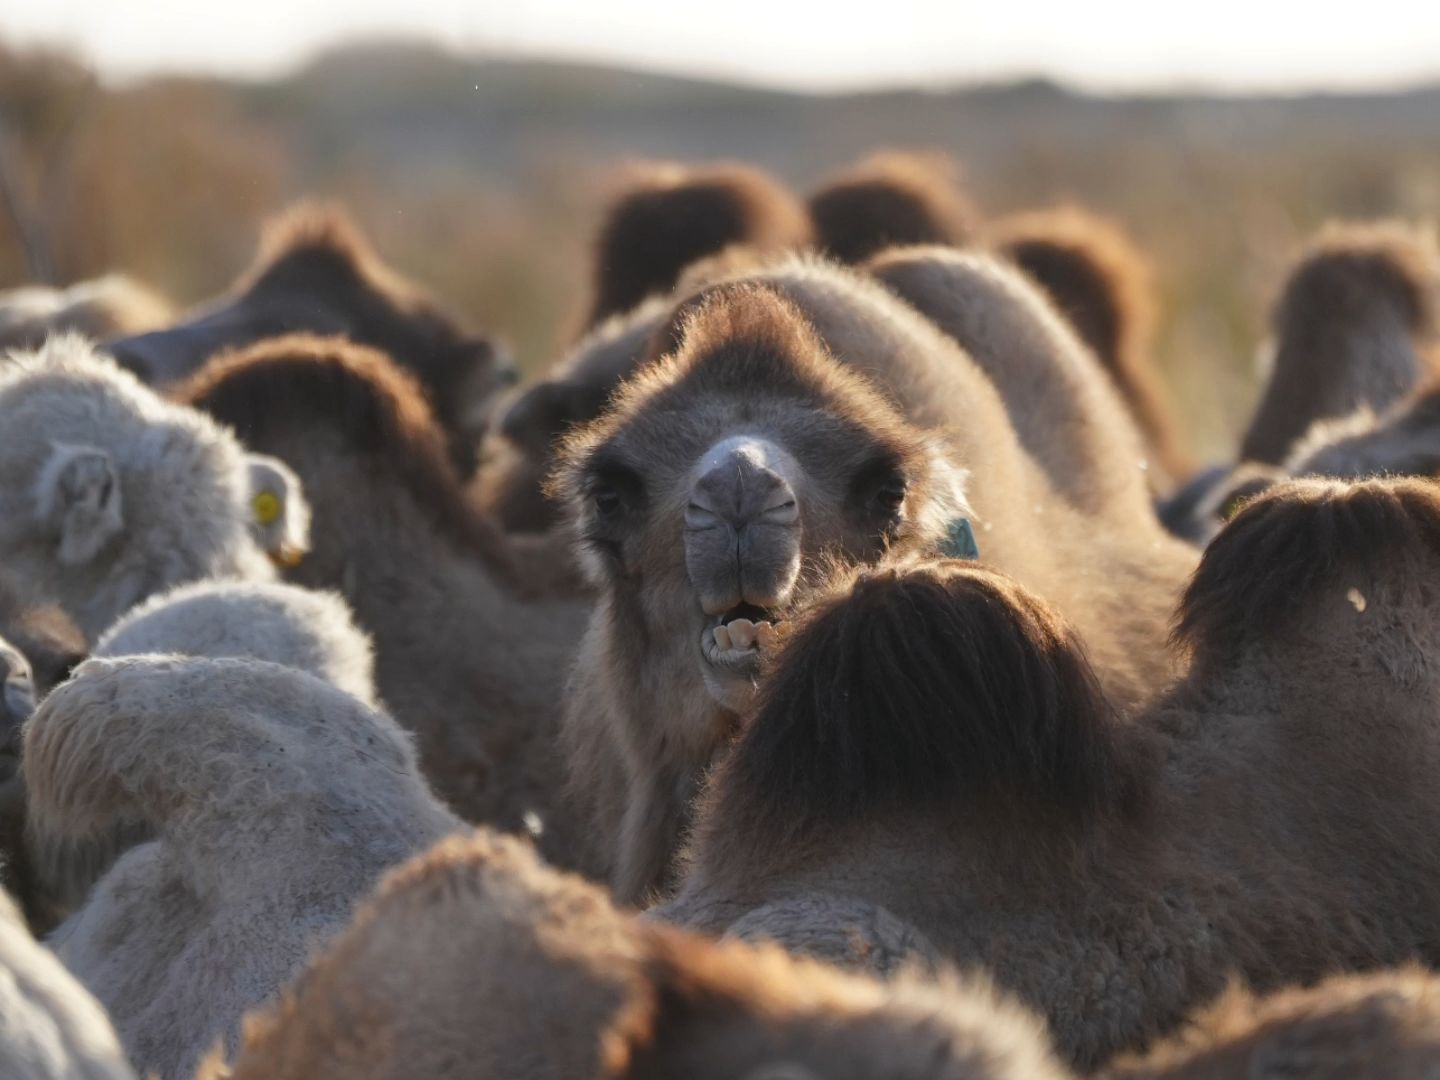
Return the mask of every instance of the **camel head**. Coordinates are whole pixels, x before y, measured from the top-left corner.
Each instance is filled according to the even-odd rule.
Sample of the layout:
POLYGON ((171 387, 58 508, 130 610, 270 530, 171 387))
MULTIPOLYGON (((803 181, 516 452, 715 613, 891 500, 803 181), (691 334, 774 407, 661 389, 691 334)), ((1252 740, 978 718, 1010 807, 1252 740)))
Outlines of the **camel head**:
POLYGON ((785 631, 783 624, 827 566, 872 562, 886 552, 934 545, 967 514, 961 487, 963 473, 946 463, 939 441, 909 425, 867 381, 833 360, 808 323, 784 300, 761 284, 721 285, 701 294, 681 311, 676 351, 641 370, 618 394, 609 413, 568 440, 551 488, 566 500, 588 572, 603 594, 610 633, 628 649, 645 651, 648 671, 664 656, 677 687, 703 688, 722 708, 741 713, 749 703, 763 657, 785 631))

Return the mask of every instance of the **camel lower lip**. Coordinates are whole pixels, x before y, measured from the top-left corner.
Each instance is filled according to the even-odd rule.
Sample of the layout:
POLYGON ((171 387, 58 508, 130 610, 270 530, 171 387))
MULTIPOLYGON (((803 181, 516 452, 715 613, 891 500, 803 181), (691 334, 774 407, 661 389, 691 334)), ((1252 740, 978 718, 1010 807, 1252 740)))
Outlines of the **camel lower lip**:
POLYGON ((712 627, 707 626, 702 632, 700 644, 702 657, 709 666, 734 677, 749 678, 758 670, 760 653, 754 646, 738 649, 722 649, 714 640, 712 627))

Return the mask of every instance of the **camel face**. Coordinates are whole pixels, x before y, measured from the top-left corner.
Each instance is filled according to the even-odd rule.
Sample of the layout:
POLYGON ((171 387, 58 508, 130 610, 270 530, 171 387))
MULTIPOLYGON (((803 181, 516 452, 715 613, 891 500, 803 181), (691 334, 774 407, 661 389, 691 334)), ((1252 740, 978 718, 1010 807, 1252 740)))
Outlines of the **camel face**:
MULTIPOLYGON (((574 440, 559 486, 568 490, 591 575, 613 598, 612 615, 632 624, 638 642, 684 639, 691 669, 685 679, 694 690, 699 682, 722 707, 739 712, 748 704, 760 663, 822 565, 870 561, 917 536, 936 468, 925 438, 894 414, 863 381, 843 371, 821 348, 797 316, 772 295, 759 290, 749 300, 800 336, 795 341, 719 339, 641 373, 612 414, 574 440)), ((703 317, 691 324, 690 340, 704 334, 703 317)))

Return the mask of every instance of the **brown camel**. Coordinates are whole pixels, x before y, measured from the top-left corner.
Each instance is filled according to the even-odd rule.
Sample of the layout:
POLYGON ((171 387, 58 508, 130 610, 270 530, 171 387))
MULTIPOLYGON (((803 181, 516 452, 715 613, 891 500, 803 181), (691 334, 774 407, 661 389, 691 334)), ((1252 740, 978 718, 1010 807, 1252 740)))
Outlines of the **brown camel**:
POLYGON ((790 957, 772 947, 709 942, 670 927, 636 921, 616 911, 603 891, 575 877, 555 873, 518 843, 484 832, 447 839, 388 875, 345 933, 327 949, 280 1003, 248 1019, 242 1051, 229 1071, 213 1056, 200 1080, 378 1080, 400 1076, 420 1080, 465 1075, 506 1080, 848 1080, 1059 1080, 1063 1076, 1035 1019, 1001 999, 982 981, 900 979, 884 984, 790 957))
POLYGON ((1232 469, 1217 468, 1199 476, 1161 509, 1162 518, 1176 534, 1198 542, 1206 542, 1244 496, 1285 474, 1357 477, 1387 473, 1426 473, 1427 389, 1440 366, 1440 327, 1435 314, 1440 265, 1429 243, 1400 224, 1329 226, 1291 274, 1275 316, 1274 368, 1265 395, 1245 439, 1240 463, 1232 469))
POLYGON ((958 165, 945 154, 890 151, 873 155, 828 178, 807 200, 818 247, 824 254, 845 264, 859 264, 886 248, 898 245, 935 244, 961 246, 973 240, 979 230, 978 214, 961 183, 958 165))
POLYGON ((696 785, 749 709, 758 659, 830 561, 872 563, 889 550, 969 549, 1049 594, 1088 633, 1106 687, 1129 705, 1143 700, 1170 681, 1167 620, 1194 555, 1143 515, 1120 526, 1076 512, 1022 448, 993 384, 951 340, 872 278, 803 258, 703 291, 680 311, 679 351, 642 369, 620 390, 609 413, 568 440, 555 488, 570 506, 586 569, 600 594, 569 691, 564 734, 576 787, 590 804, 596 830, 614 835, 607 876, 623 902, 638 902, 664 882, 696 785))
POLYGON ((1430 586, 1440 571, 1440 497, 1429 483, 1291 481, 1250 502, 1210 545, 1181 605, 1176 634, 1192 657, 1183 682, 1125 723, 1100 693, 1075 632, 1041 600, 1003 576, 955 561, 872 571, 816 606, 781 650, 756 716, 716 771, 699 812, 680 894, 655 914, 702 930, 773 939, 796 950, 867 967, 864 928, 882 915, 910 928, 914 957, 987 968, 1002 987, 1047 1016, 1060 1051, 1085 1070, 1166 1033, 1238 975, 1261 993, 1337 973, 1440 958, 1440 865, 1432 856, 1440 674, 1429 660, 1440 641, 1430 586))
POLYGON ((1281 465, 1295 444, 1317 421, 1345 417, 1363 406, 1381 412, 1408 394, 1434 367, 1434 357, 1426 357, 1426 344, 1436 342, 1436 290, 1440 275, 1433 246, 1411 229, 1392 223, 1375 225, 1333 225, 1322 232, 1289 277, 1274 316, 1273 366, 1266 389, 1240 447, 1240 460, 1281 465))
POLYGON ((220 352, 289 333, 303 332, 342 336, 385 352, 418 379, 446 432, 452 458, 466 476, 474 467, 476 449, 498 391, 514 382, 515 370, 503 350, 487 339, 468 335, 454 318, 421 289, 385 264, 346 213, 335 205, 301 203, 266 224, 256 261, 225 294, 204 304, 170 328, 106 343, 119 362, 150 383, 169 385, 187 377, 220 352))
POLYGON ((415 381, 377 352, 336 339, 294 336, 268 341, 215 362, 179 390, 180 396, 231 426, 250 447, 261 447, 288 463, 303 480, 312 507, 312 553, 285 577, 307 587, 336 589, 348 599, 358 622, 374 637, 379 694, 402 724, 416 733, 423 769, 439 794, 465 819, 508 829, 544 830, 541 842, 548 856, 568 866, 576 863, 578 841, 557 801, 564 771, 553 747, 564 675, 584 624, 586 607, 581 601, 536 598, 502 534, 467 505, 461 485, 444 452, 444 437, 415 381))
POLYGON ((1173 481, 1183 480, 1194 469, 1182 446, 1181 432, 1152 359, 1155 312, 1151 269, 1143 253, 1118 224, 1079 206, 1064 207, 1019 213, 1001 219, 993 225, 991 243, 997 252, 1006 256, 1040 286, 1089 346, 1115 384, 1145 438, 1157 467, 1173 481))

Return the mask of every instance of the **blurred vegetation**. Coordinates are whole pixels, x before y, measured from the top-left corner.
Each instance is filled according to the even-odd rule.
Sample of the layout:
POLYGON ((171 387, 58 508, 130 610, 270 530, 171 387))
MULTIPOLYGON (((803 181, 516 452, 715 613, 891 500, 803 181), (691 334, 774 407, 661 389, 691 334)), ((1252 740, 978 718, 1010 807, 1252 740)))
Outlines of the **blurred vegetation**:
POLYGON ((569 339, 586 296, 586 250, 616 166, 636 157, 751 159, 804 191, 827 172, 881 145, 945 149, 962 161, 979 204, 992 215, 1071 199, 1107 213, 1125 224, 1155 262, 1161 321, 1157 352, 1198 453, 1224 453, 1242 426, 1256 394, 1254 358, 1281 275, 1311 232, 1327 219, 1399 216, 1432 225, 1440 211, 1440 86, 1382 95, 1251 99, 1176 95, 1121 99, 1079 95, 1042 81, 937 93, 900 92, 818 97, 572 65, 450 54, 420 43, 385 42, 337 48, 285 78, 261 84, 177 77, 107 87, 74 55, 0 47, 0 199, 0 276, 0 289, 38 279, 63 284, 120 268, 189 304, 221 291, 249 262, 263 217, 305 194, 345 201, 389 262, 437 291, 470 325, 506 336, 529 371, 543 367, 569 339))

